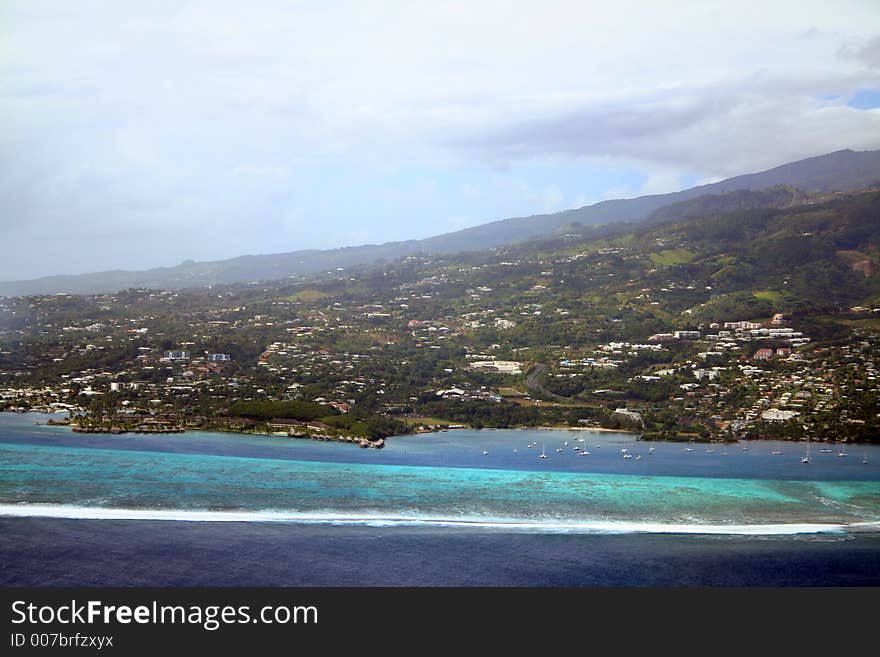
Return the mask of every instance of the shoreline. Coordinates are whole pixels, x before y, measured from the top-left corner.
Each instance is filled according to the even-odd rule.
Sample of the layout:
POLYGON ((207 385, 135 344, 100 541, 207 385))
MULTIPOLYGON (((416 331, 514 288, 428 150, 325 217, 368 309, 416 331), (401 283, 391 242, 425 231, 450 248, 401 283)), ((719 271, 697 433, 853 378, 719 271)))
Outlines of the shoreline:
MULTIPOLYGON (((363 447, 377 448, 371 443, 385 443, 399 436, 414 435, 425 435, 451 431, 470 430, 474 431, 489 430, 546 430, 628 434, 641 437, 646 433, 644 430, 616 429, 601 427, 554 425, 491 427, 476 428, 461 424, 435 427, 385 437, 375 441, 354 436, 296 435, 285 435, 291 438, 349 443, 363 447), (369 444, 360 446, 361 441, 369 444)), ((77 425, 61 421, 50 420, 35 423, 42 426, 65 426, 78 433, 111 434, 122 434, 129 433, 142 435, 159 434, 184 434, 189 431, 198 431, 250 435, 275 436, 282 437, 280 433, 262 432, 226 428, 204 427, 188 427, 160 430, 99 430, 93 429, 77 430, 77 425)), ((645 442, 689 443, 714 444, 772 441, 798 444, 812 442, 823 445, 840 445, 865 446, 878 444, 872 441, 826 440, 812 438, 808 441, 804 439, 765 437, 725 439, 719 438, 702 438, 694 436, 675 439, 649 439, 645 442)), ((37 411, 0 410, 0 413, 15 415, 56 415, 60 412, 49 413, 37 411)))
POLYGON ((617 433, 637 435, 640 435, 644 432, 624 429, 614 429, 602 427, 586 427, 580 426, 576 427, 564 426, 542 425, 543 426, 531 427, 519 427, 524 429, 549 430, 580 431, 610 433, 617 433))

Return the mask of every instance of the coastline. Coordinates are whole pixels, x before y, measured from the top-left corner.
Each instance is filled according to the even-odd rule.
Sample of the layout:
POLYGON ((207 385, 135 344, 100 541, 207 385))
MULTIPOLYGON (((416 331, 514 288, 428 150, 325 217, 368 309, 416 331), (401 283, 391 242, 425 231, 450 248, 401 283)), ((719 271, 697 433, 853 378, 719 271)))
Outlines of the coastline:
POLYGON ((545 430, 555 430, 595 432, 610 433, 619 433, 635 435, 639 435, 643 433, 642 431, 638 431, 625 429, 614 429, 602 427, 589 427, 579 426, 577 427, 546 425, 531 427, 516 427, 514 428, 545 430))
MULTIPOLYGON (((156 429, 142 429, 122 430, 116 427, 108 429, 80 428, 66 419, 58 421, 51 418, 44 422, 37 422, 36 425, 53 426, 67 426, 72 432, 95 434, 184 434, 188 431, 199 431, 262 436, 282 436, 291 438, 348 443, 364 448, 382 449, 388 441, 400 436, 432 434, 460 430, 478 431, 483 430, 543 430, 629 434, 647 442, 719 444, 726 443, 777 441, 804 444, 811 442, 823 445, 841 445, 866 446, 878 444, 874 441, 826 440, 814 438, 810 440, 772 437, 761 437, 722 439, 683 435, 677 438, 642 438, 650 431, 592 426, 542 425, 533 426, 523 425, 500 427, 485 426, 478 429, 466 424, 456 424, 428 427, 422 426, 418 429, 373 440, 356 436, 333 436, 321 434, 295 434, 269 431, 264 432, 226 427, 221 428, 213 427, 193 426, 156 429)), ((62 411, 26 410, 0 409, 0 413, 14 415, 60 415, 62 411)))

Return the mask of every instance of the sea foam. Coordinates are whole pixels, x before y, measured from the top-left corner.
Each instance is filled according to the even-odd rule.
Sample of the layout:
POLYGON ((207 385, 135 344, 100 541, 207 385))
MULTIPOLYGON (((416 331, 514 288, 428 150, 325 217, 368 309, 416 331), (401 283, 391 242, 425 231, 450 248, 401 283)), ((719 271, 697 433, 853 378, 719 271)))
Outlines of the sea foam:
POLYGON ((33 504, 0 504, 0 516, 16 517, 132 521, 213 522, 272 522, 296 524, 317 524, 380 527, 445 527, 540 533, 627 534, 641 533, 660 534, 749 535, 785 535, 831 533, 840 533, 850 531, 880 531, 880 522, 866 522, 846 524, 820 523, 715 524, 601 520, 548 521, 510 518, 457 517, 449 518, 409 515, 358 515, 330 512, 303 512, 276 510, 252 511, 229 511, 162 509, 136 509, 33 504))

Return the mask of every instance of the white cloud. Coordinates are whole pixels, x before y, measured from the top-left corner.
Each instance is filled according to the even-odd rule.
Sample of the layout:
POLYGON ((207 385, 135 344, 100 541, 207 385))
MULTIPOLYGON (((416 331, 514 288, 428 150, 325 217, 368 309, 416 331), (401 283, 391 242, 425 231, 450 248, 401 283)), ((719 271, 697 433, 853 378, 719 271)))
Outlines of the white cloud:
POLYGON ((649 175, 642 185, 638 195, 644 195, 661 194, 679 190, 683 188, 681 177, 677 172, 659 172, 649 175))
POLYGON ((636 190, 627 185, 622 185, 610 188, 601 193, 600 200, 609 200, 635 197, 637 194, 636 190))
MULTIPOLYGON (((452 206, 438 209, 435 217, 474 217, 467 203, 480 201, 491 214, 490 195, 506 193, 494 180, 520 163, 601 161, 634 168, 650 176, 644 190, 666 190, 680 174, 715 177, 739 174, 838 149, 880 148, 878 112, 852 109, 827 96, 849 97, 854 89, 880 85, 876 56, 880 7, 876 3, 815 1, 679 3, 557 1, 540 3, 493 0, 473 3, 231 1, 30 0, 0 6, 0 235, 79 234, 85 246, 63 264, 70 270, 94 269, 95 253, 147 257, 117 236, 149 234, 159 244, 170 229, 190 237, 215 224, 229 232, 223 256, 265 248, 253 225, 273 225, 294 210, 322 229, 289 230, 273 242, 274 250, 333 245, 334 236, 357 236, 359 213, 341 219, 355 203, 332 183, 354 170, 385 178, 398 196, 379 190, 372 202, 389 202, 388 208, 370 208, 379 222, 368 233, 405 237, 433 232, 433 226, 414 226, 412 208, 420 208, 427 188, 417 185, 406 196, 404 171, 481 169, 452 206), (314 185, 313 171, 325 172, 326 185, 314 185)), ((573 191, 537 175, 509 193, 518 201, 512 215, 561 209, 602 195, 602 188, 573 191)), ((159 248, 152 257, 182 259, 184 249, 203 248, 196 238, 179 252, 159 248)), ((21 277, 24 270, 0 267, 0 278, 21 277)))
POLYGON ((568 207, 568 209, 577 209, 585 206, 589 204, 587 197, 583 194, 577 194, 572 203, 568 207))
POLYGON ((554 212, 564 208, 564 197, 560 189, 555 185, 548 185, 538 191, 529 194, 528 198, 533 201, 539 211, 546 213, 554 212))

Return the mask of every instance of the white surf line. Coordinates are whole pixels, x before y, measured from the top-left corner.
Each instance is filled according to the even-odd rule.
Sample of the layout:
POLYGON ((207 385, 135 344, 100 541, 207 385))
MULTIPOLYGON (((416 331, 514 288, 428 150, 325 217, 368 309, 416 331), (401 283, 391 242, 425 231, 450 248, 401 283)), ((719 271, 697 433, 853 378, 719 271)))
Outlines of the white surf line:
POLYGON ((268 522, 386 527, 402 526, 415 527, 439 527, 478 528, 527 531, 542 533, 579 533, 612 534, 646 533, 655 534, 764 535, 784 535, 846 532, 850 530, 861 531, 880 531, 880 522, 861 522, 849 524, 819 523, 734 524, 674 523, 591 520, 579 521, 528 521, 519 519, 445 518, 406 516, 363 516, 347 514, 270 511, 227 511, 148 509, 132 509, 31 504, 0 504, 0 516, 16 517, 102 520, 134 520, 192 522, 268 522))

